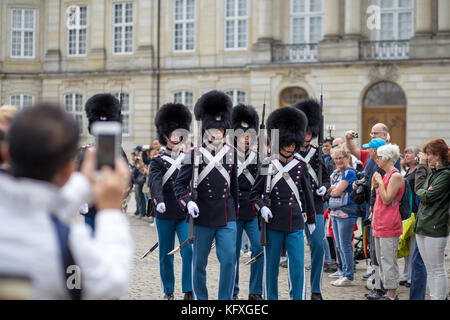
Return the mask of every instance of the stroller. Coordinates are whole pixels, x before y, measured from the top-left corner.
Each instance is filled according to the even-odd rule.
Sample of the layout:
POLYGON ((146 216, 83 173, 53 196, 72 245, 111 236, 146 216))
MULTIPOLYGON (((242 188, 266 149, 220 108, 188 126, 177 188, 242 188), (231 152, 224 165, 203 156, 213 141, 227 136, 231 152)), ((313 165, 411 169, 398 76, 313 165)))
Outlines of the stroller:
POLYGON ((354 247, 354 257, 355 263, 358 263, 358 261, 364 260, 368 258, 369 258, 369 254, 367 257, 365 256, 363 240, 363 236, 362 235, 358 237, 355 237, 354 240, 355 240, 354 247))

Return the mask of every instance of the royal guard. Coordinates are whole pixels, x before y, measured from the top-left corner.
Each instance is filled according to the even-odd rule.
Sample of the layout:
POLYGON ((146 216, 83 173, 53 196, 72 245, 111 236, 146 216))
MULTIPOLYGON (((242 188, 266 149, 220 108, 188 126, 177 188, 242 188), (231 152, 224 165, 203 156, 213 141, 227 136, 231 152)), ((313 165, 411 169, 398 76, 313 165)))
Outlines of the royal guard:
POLYGON ((319 159, 319 148, 311 144, 311 140, 315 138, 319 135, 320 125, 323 120, 322 117, 320 104, 315 99, 306 99, 294 104, 293 107, 304 112, 308 120, 308 125, 306 129, 306 134, 305 141, 296 156, 306 162, 311 181, 315 206, 317 215, 315 232, 311 233, 307 231, 306 233, 311 249, 311 300, 322 300, 322 285, 321 287, 324 259, 324 221, 323 216, 324 212, 323 203, 323 197, 330 186, 330 178, 324 161, 319 159), (319 167, 322 166, 322 180, 319 184, 319 167))
POLYGON ((236 218, 238 207, 237 153, 235 148, 225 142, 225 134, 227 129, 231 129, 231 120, 232 102, 226 94, 220 91, 213 90, 204 94, 197 102, 194 108, 194 113, 196 120, 201 122, 202 129, 196 135, 203 134, 203 142, 196 142, 196 147, 188 154, 175 182, 174 188, 177 200, 182 209, 187 211, 194 221, 193 232, 193 290, 194 298, 200 300, 208 300, 208 295, 206 280, 206 267, 213 240, 215 238, 217 256, 220 264, 220 274, 218 298, 222 300, 231 300, 233 295, 236 259, 236 218))
MULTIPOLYGON (((91 97, 86 101, 85 108, 85 113, 88 120, 88 132, 92 134, 91 130, 94 123, 98 121, 113 121, 122 124, 121 103, 116 97, 108 93, 99 93, 91 97)), ((95 230, 95 218, 97 211, 96 207, 92 204, 90 205, 86 203, 80 208, 80 212, 84 217, 86 224, 90 226, 95 230)), ((77 170, 80 170, 86 153, 87 149, 95 149, 95 145, 91 144, 87 144, 82 146, 79 150, 76 161, 77 163, 77 170)), ((124 193, 124 198, 122 202, 122 211, 126 213, 126 198, 131 191, 133 186, 130 180, 130 185, 124 193)), ((126 154, 121 146, 121 154, 126 163, 129 163, 126 154)))
POLYGON ((274 141, 271 141, 271 157, 264 160, 260 169, 254 185, 251 191, 250 198, 253 207, 266 223, 266 236, 264 281, 265 285, 265 299, 270 300, 278 300, 278 278, 280 258, 283 242, 285 242, 289 261, 289 276, 293 300, 304 300, 306 288, 304 261, 304 240, 303 231, 306 224, 311 233, 315 229, 315 210, 306 163, 294 155, 304 142, 307 123, 306 116, 301 112, 293 108, 281 108, 271 113, 267 121, 268 132, 272 135, 272 131, 277 129, 279 133, 278 149, 274 141))
MULTIPOLYGON (((173 294, 175 282, 174 271, 174 256, 167 254, 174 249, 176 234, 181 244, 188 238, 188 224, 185 220, 185 212, 178 206, 174 191, 174 182, 185 156, 182 145, 187 141, 182 141, 184 135, 179 130, 189 131, 192 117, 188 108, 181 104, 167 103, 160 108, 155 117, 155 123, 159 142, 165 147, 165 152, 152 158, 150 162, 148 179, 152 203, 155 208, 155 221, 158 235, 160 275, 165 296, 164 300, 174 300, 173 294)), ((183 299, 192 300, 192 246, 188 245, 181 249, 182 265, 182 290, 185 294, 183 299)))
MULTIPOLYGON (((243 231, 245 231, 249 239, 250 245, 251 257, 253 258, 263 251, 260 241, 260 235, 258 223, 258 219, 249 199, 251 189, 255 182, 258 164, 257 139, 259 120, 258 114, 252 106, 240 104, 234 107, 232 113, 232 126, 236 138, 235 143, 237 148, 238 160, 239 205, 239 209, 236 223, 237 227, 236 248, 236 277, 233 296, 233 299, 237 300, 239 291, 239 263, 243 231)), ((251 264, 249 287, 249 300, 262 300, 263 259, 259 259, 255 263, 251 264)))

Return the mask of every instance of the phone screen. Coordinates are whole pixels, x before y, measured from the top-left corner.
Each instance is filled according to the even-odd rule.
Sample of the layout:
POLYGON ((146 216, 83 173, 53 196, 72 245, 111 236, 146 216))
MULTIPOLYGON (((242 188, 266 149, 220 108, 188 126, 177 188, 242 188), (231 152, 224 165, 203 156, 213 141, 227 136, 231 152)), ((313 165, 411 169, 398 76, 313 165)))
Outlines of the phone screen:
POLYGON ((97 142, 97 169, 101 169, 102 166, 108 166, 114 169, 115 155, 115 150, 116 142, 115 140, 116 136, 112 135, 99 135, 97 142))

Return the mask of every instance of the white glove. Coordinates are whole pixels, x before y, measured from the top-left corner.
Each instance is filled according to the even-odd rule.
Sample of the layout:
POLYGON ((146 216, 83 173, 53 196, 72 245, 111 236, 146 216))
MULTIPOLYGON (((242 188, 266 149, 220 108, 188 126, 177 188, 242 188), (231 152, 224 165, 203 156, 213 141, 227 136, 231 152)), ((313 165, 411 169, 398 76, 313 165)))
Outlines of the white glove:
POLYGON ((156 208, 157 212, 162 213, 164 213, 166 210, 166 206, 164 202, 161 202, 160 204, 159 202, 156 208))
POLYGON ((199 215, 199 209, 197 205, 194 201, 189 201, 187 205, 187 209, 189 214, 194 218, 197 218, 199 215))
POLYGON ((308 229, 310 234, 312 234, 314 232, 315 228, 316 228, 315 223, 311 223, 313 224, 307 224, 308 229))
POLYGON ((262 217, 265 221, 267 224, 269 221, 269 219, 273 217, 273 215, 271 211, 268 207, 265 206, 261 208, 260 213, 262 217))
POLYGON ((323 186, 318 189, 316 189, 316 193, 318 196, 322 196, 325 195, 325 194, 327 190, 325 186, 323 186))

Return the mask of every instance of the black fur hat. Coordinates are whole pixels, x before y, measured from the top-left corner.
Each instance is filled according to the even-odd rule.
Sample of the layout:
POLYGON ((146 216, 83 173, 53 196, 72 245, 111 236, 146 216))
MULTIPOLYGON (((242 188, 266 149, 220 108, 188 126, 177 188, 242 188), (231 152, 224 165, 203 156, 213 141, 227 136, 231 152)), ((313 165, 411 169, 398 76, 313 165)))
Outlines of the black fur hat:
POLYGON ((259 122, 259 117, 256 111, 253 106, 249 105, 239 104, 232 109, 232 128, 235 130, 242 129, 244 132, 249 129, 254 129, 256 133, 258 132, 259 122))
POLYGON ((94 122, 102 120, 109 121, 115 121, 122 122, 122 119, 119 100, 112 95, 107 93, 100 93, 102 94, 97 94, 88 99, 85 105, 85 109, 86 115, 88 119, 88 128, 90 134, 91 132, 91 127, 94 122))
POLYGON ((231 128, 231 122, 232 102, 229 96, 222 91, 212 90, 202 95, 197 102, 194 108, 194 114, 197 121, 202 120, 202 129, 204 130, 212 128, 218 129, 222 128, 226 130, 231 128))
POLYGON ((155 124, 157 131, 158 138, 159 142, 163 145, 167 144, 166 138, 168 138, 173 131, 177 129, 184 129, 189 131, 192 118, 191 112, 189 110, 186 106, 182 104, 172 103, 168 103, 161 106, 161 107, 156 114, 155 119, 155 124))
POLYGON ((320 128, 320 124, 322 120, 322 116, 320 110, 320 105, 318 101, 314 99, 306 99, 298 102, 292 105, 292 107, 304 112, 307 117, 308 121, 308 126, 306 130, 312 132, 312 139, 318 136, 320 128))
POLYGON ((296 143, 296 152, 303 145, 306 134, 306 130, 308 123, 306 115, 301 111, 294 108, 287 107, 283 108, 277 109, 270 114, 267 120, 267 129, 270 136, 270 130, 275 129, 279 129, 279 147, 283 147, 292 143, 296 143))

